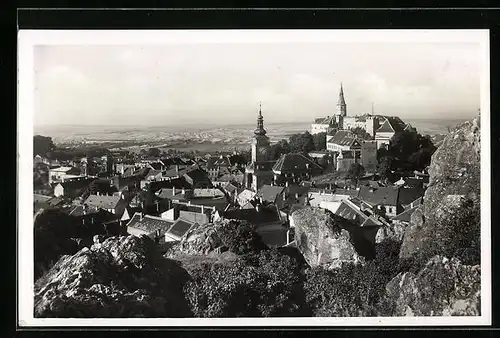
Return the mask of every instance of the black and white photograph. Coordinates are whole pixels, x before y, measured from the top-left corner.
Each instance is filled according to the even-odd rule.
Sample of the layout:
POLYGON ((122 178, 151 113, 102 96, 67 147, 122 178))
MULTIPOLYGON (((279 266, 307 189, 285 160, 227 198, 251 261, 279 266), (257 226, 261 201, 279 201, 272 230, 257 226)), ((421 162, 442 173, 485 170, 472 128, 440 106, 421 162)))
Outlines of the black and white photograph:
POLYGON ((487 30, 288 30, 19 31, 18 200, 18 273, 19 325, 52 326, 197 326, 269 326, 486 325, 491 323, 490 170, 489 145, 489 38, 487 30))

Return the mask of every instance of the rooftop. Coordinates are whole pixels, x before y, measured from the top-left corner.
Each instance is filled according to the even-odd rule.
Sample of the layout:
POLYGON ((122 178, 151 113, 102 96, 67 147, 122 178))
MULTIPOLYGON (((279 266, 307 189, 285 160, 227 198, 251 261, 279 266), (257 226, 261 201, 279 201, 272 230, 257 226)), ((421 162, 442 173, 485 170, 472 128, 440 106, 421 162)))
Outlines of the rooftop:
POLYGON ((84 204, 95 207, 105 209, 113 209, 117 206, 121 199, 121 197, 119 196, 114 195, 110 196, 102 195, 91 195, 85 200, 84 204))
POLYGON ((273 166, 273 171, 282 172, 304 171, 310 169, 321 169, 323 168, 312 160, 301 154, 295 153, 290 153, 288 154, 283 154, 273 166))
POLYGON ((142 213, 136 212, 127 224, 127 227, 131 227, 142 230, 150 234, 160 230, 160 235, 163 235, 171 227, 173 223, 159 217, 152 216, 148 215, 140 215, 142 213))

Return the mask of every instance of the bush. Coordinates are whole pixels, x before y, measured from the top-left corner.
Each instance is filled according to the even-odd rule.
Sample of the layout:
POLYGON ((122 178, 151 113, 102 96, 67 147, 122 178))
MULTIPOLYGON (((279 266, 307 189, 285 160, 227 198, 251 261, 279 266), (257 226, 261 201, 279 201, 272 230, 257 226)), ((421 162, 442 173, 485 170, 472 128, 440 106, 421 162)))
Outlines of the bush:
POLYGON ((304 300, 300 270, 300 264, 294 259, 280 253, 276 250, 264 250, 257 254, 247 255, 229 263, 203 263, 191 272, 191 280, 185 284, 184 291, 188 302, 195 317, 243 317, 298 316, 304 314, 304 300))
POLYGON ((247 222, 231 221, 220 229, 218 234, 224 246, 233 253, 241 255, 253 252, 260 252, 258 251, 268 248, 263 242, 260 236, 255 230, 255 226, 247 222))

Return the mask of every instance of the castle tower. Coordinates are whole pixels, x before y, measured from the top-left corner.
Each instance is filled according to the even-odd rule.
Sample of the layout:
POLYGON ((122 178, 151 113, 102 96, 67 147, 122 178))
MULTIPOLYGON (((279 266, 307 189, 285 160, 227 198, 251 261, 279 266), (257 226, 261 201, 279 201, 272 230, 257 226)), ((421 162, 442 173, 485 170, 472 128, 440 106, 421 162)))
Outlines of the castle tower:
POLYGON ((259 107, 259 112, 257 120, 257 127, 254 131, 254 134, 252 142, 252 162, 267 161, 269 152, 270 144, 269 138, 266 135, 266 130, 264 129, 264 125, 263 118, 261 110, 261 104, 259 107))
POLYGON ((343 117, 345 117, 347 114, 347 108, 344 96, 343 88, 342 83, 341 83, 339 95, 339 99, 338 99, 336 115, 343 117))

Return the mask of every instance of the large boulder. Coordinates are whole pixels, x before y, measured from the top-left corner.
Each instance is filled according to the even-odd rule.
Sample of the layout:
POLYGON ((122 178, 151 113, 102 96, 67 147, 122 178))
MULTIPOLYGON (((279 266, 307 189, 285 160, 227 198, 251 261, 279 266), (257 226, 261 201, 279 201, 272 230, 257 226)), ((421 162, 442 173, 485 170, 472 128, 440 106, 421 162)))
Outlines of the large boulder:
POLYGON ((480 316, 480 266, 463 265, 459 260, 453 258, 450 260, 441 256, 435 256, 416 274, 409 272, 399 274, 386 285, 387 297, 395 304, 394 316, 480 316))
POLYGON ((392 222, 389 225, 380 227, 377 232, 375 240, 377 244, 387 240, 393 240, 397 242, 401 242, 407 227, 405 224, 392 222))
POLYGON ((351 240, 351 235, 341 223, 348 221, 325 209, 313 207, 307 207, 303 209, 295 211, 292 215, 295 225, 295 239, 297 247, 308 264, 313 267, 320 266, 330 269, 341 267, 342 263, 359 263, 364 261, 363 257, 358 254, 351 240))
POLYGON ((35 317, 163 317, 167 316, 176 317, 189 314, 182 293, 182 286, 188 274, 174 262, 161 257, 155 243, 147 237, 112 237, 80 250, 74 255, 63 256, 48 272, 35 283, 35 317))
MULTIPOLYGON (((450 214, 450 210, 460 210, 462 201, 472 201, 475 205, 479 205, 480 195, 480 132, 479 117, 458 126, 448 134, 432 157, 429 169, 430 181, 424 196, 422 205, 418 207, 411 217, 410 224, 404 235, 400 253, 400 258, 406 258, 425 253, 428 249, 428 244, 440 242, 436 245, 446 250, 450 236, 441 232, 447 231, 440 226, 450 214)), ((465 221, 456 223, 458 227, 474 227, 478 225, 465 221)))

